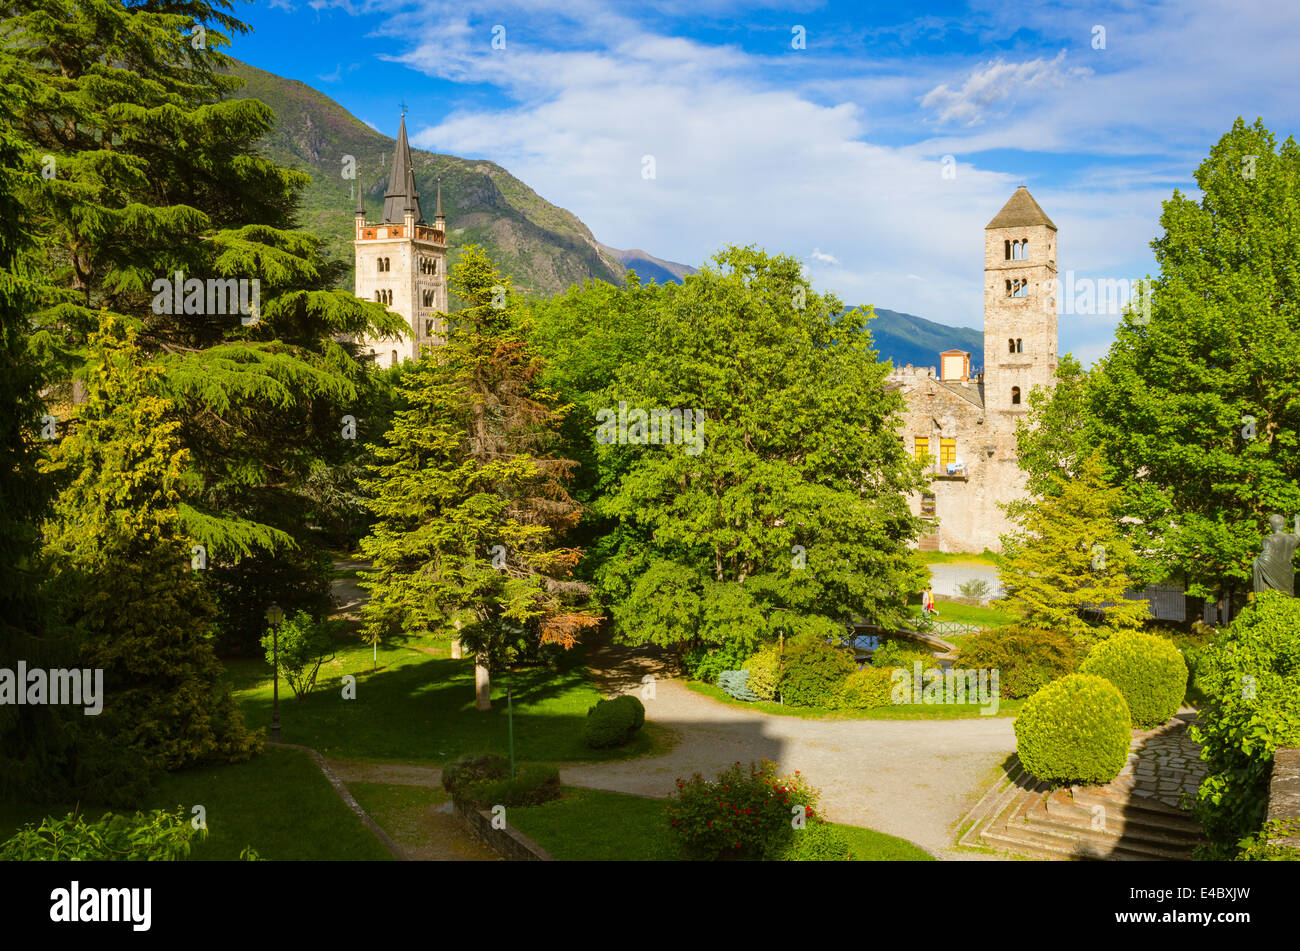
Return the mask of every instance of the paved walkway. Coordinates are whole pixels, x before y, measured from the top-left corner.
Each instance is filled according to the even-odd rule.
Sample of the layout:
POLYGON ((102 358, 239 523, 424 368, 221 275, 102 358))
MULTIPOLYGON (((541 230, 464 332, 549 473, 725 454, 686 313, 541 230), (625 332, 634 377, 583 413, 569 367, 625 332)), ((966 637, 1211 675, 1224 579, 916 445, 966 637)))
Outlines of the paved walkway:
POLYGON ((1201 746, 1190 737, 1187 728, 1196 719, 1196 711, 1185 707, 1169 722, 1151 731, 1134 733, 1134 741, 1125 766, 1110 785, 1132 796, 1156 799, 1176 808, 1183 808, 1185 797, 1194 797, 1208 770, 1207 764, 1200 759, 1201 746))

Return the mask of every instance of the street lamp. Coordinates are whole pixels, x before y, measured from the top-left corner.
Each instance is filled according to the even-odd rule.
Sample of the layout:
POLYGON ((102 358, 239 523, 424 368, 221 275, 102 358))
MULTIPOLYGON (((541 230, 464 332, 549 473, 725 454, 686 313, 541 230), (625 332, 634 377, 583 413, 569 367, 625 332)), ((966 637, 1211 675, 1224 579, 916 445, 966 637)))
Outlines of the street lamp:
POLYGON ((266 618, 271 628, 273 636, 273 665, 274 669, 273 690, 273 715, 271 733, 271 741, 277 744, 280 740, 280 723, 278 709, 278 627, 284 618, 284 611, 273 601, 266 611, 266 618))

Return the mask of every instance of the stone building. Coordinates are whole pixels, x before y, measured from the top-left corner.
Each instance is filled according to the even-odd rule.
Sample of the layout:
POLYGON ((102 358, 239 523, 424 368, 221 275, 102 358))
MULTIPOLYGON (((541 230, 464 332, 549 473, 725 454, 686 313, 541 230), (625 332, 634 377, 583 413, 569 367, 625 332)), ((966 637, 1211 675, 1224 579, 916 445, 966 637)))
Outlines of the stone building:
POLYGON ((446 228, 439 181, 434 222, 430 227, 423 218, 416 189, 403 114, 380 221, 367 222, 359 182, 355 221, 355 293, 359 297, 380 302, 405 318, 411 332, 400 338, 363 338, 362 343, 380 366, 389 367, 401 360, 418 358, 420 348, 442 343, 447 310, 446 259, 447 255, 446 228))
POLYGON ((983 371, 971 371, 971 354, 952 350, 939 355, 939 369, 907 366, 893 370, 888 384, 900 388, 907 404, 901 434, 910 452, 926 460, 933 477, 930 489, 911 498, 913 512, 931 520, 932 531, 921 538, 921 549, 961 552, 1000 551, 999 535, 1012 528, 1000 505, 1025 495, 1025 476, 1017 462, 1015 432, 1017 423, 1028 409, 1028 396, 1035 387, 1052 387, 1057 363, 1057 321, 1055 293, 1057 274, 1057 228, 1022 185, 985 228, 985 309, 983 371))

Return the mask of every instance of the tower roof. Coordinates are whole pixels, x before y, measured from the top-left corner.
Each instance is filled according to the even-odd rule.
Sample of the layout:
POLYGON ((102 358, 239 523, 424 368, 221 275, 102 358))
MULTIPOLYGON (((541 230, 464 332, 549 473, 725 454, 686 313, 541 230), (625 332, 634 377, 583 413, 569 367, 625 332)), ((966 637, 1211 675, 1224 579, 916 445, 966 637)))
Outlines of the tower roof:
POLYGON ((399 131, 386 191, 382 221, 390 223, 400 223, 408 208, 412 208, 416 222, 423 223, 419 202, 419 197, 414 185, 413 170, 403 114, 399 127, 399 131))
POLYGON ((441 179, 439 175, 437 182, 437 196, 435 217, 439 219, 444 218, 441 190, 441 179))
POLYGON ((985 230, 1008 228, 1014 228, 1043 225, 1057 231, 1055 225, 1038 204, 1025 186, 1020 186, 994 218, 990 221, 985 230))

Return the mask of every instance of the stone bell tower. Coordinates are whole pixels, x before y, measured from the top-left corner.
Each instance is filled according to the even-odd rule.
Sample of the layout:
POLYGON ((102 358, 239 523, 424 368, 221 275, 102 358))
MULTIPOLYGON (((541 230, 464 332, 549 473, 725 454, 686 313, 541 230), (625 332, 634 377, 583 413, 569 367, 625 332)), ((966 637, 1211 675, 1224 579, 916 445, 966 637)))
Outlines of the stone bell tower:
POLYGON ((365 338, 362 343, 380 366, 389 367, 402 360, 418 358, 422 347, 440 345, 443 341, 447 303, 446 268, 447 243, 440 182, 437 191, 437 203, 433 225, 425 223, 416 190, 403 113, 380 221, 367 222, 359 181, 355 221, 355 292, 358 297, 382 303, 405 319, 410 332, 399 338, 365 338))
POLYGON ((1057 363, 1058 336, 1056 302, 1057 260, 1057 229, 1025 187, 1021 185, 985 229, 985 359, 983 398, 990 428, 1001 433, 1014 432, 1018 418, 1028 411, 1029 396, 1034 387, 1052 387, 1057 363))

